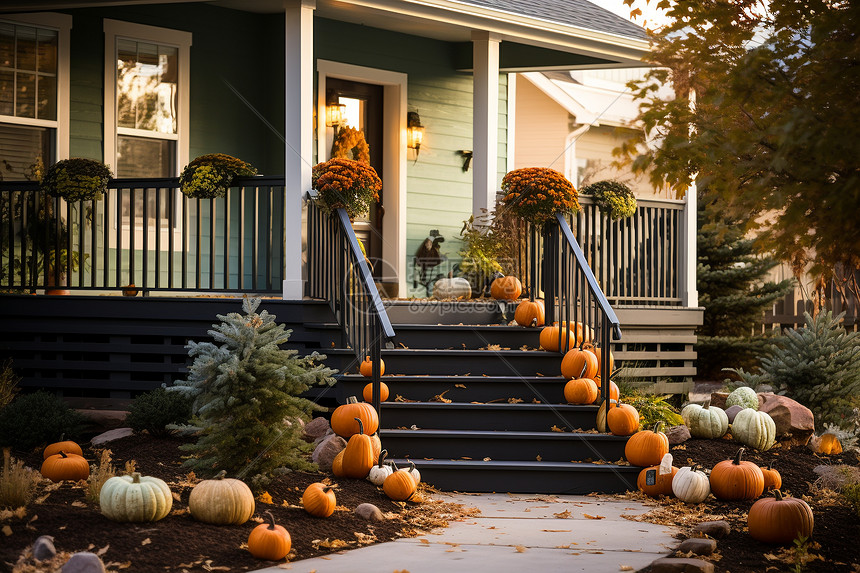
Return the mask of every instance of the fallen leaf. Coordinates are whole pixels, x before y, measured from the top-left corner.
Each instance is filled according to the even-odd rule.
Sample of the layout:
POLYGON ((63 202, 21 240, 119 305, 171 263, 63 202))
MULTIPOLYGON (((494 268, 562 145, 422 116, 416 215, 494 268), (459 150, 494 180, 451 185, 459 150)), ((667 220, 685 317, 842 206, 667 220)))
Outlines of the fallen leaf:
POLYGON ((518 553, 522 553, 526 552, 526 547, 521 545, 517 545, 515 548, 518 553))
POLYGON ((556 425, 554 425, 551 427, 551 431, 556 432, 563 432, 564 430, 560 428, 556 425))
POLYGON ((515 404, 524 402, 522 401, 524 400, 517 398, 509 398, 508 401, 508 403, 515 404))
POLYGON ((621 565, 619 570, 622 571, 634 571, 634 569, 632 566, 626 565, 621 565))
POLYGON ((455 384, 455 387, 458 388, 466 389, 467 388, 466 385, 458 383, 459 384, 455 384))
POLYGON ((78 500, 74 501, 70 504, 73 507, 86 507, 86 504, 80 501, 76 501, 78 500))
POLYGON ((142 540, 141 545, 143 546, 147 545, 151 543, 151 539, 149 538, 145 538, 147 539, 142 540))
POLYGON ((5 525, 2 527, 2 531, 5 536, 10 536, 14 533, 9 525, 5 525))
POLYGON ((483 461, 487 462, 492 460, 491 459, 490 457, 486 457, 482 459, 484 460, 483 461))
POLYGON ((585 513, 582 515, 588 519, 600 520, 605 518, 605 516, 598 516, 592 515, 585 513))
POLYGON ((100 557, 102 556, 109 550, 110 544, 108 544, 103 547, 94 553, 100 557))
POLYGON ((561 529, 544 529, 541 531, 546 532, 570 532, 573 530, 561 529))
POLYGON ((430 544, 429 540, 425 539, 421 538, 423 539, 419 539, 419 542, 423 544, 428 545, 430 544))
POLYGON ((536 456, 536 461, 542 461, 542 457, 539 455, 536 456))
POLYGON ((265 491, 257 497, 257 501, 258 501, 265 504, 273 504, 273 500, 269 492, 265 491))
POLYGON ((174 491, 172 492, 171 492, 173 499, 178 502, 181 501, 181 497, 179 493, 174 491))
POLYGON ((571 517, 571 513, 569 510, 565 510, 565 511, 557 513, 554 513, 553 516, 560 519, 567 519, 571 517))

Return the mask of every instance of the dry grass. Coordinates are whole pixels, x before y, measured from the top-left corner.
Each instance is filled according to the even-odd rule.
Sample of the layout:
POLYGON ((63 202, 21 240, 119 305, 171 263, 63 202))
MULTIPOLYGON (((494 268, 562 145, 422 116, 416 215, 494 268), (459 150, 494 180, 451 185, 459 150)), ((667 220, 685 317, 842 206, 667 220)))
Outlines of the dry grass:
POLYGON ((99 463, 92 465, 90 475, 87 480, 86 499, 95 504, 99 503, 99 496, 102 487, 107 480, 116 475, 116 472, 113 467, 111 457, 112 452, 108 448, 100 451, 99 463))
POLYGON ((12 368, 12 362, 11 358, 0 364, 0 409, 2 409, 12 401, 18 391, 17 384, 20 380, 20 377, 16 375, 12 368))
POLYGON ((3 467, 0 476, 0 507, 15 508, 26 506, 32 498, 35 492, 37 484, 41 481, 41 475, 31 468, 25 466, 22 461, 13 459, 8 448, 3 450, 3 467))

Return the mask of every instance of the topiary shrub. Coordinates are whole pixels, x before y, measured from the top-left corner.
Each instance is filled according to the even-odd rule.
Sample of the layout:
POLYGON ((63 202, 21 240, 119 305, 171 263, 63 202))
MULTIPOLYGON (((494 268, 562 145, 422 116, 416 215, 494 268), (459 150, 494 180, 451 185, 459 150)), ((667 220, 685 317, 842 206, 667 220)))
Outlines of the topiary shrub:
POLYGON ((191 399, 183 393, 175 392, 168 392, 163 386, 154 390, 142 394, 135 398, 130 407, 125 423, 136 432, 146 431, 151 435, 157 437, 165 437, 173 431, 165 427, 169 424, 187 424, 192 415, 191 406, 191 399))
POLYGON ((75 440, 84 429, 85 421, 83 416, 71 408, 59 397, 43 390, 34 393, 20 395, 0 412, 0 446, 22 451, 28 451, 47 443, 57 441, 64 435, 66 439, 75 440))

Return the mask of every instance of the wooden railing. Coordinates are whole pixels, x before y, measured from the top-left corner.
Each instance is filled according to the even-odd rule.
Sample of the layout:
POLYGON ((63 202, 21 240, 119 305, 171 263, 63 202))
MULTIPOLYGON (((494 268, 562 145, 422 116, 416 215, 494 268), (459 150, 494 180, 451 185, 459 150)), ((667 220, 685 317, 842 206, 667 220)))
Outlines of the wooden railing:
POLYGON ((376 287, 367 260, 357 239, 345 209, 339 208, 328 214, 316 202, 317 194, 312 189, 307 196, 307 270, 306 295, 312 298, 327 300, 341 328, 342 346, 353 349, 356 361, 352 366, 359 364, 368 357, 372 361, 373 406, 381 417, 380 403, 381 373, 381 351, 383 346, 394 339, 395 333, 376 287))
POLYGON ((283 251, 285 215, 283 177, 256 177, 237 180, 225 197, 214 199, 190 199, 178 192, 178 178, 150 179, 114 179, 101 200, 69 203, 43 193, 35 182, 0 182, 0 288, 25 292, 57 286, 72 290, 91 291, 115 291, 132 284, 145 294, 154 291, 205 291, 263 293, 280 293, 285 272, 283 251))

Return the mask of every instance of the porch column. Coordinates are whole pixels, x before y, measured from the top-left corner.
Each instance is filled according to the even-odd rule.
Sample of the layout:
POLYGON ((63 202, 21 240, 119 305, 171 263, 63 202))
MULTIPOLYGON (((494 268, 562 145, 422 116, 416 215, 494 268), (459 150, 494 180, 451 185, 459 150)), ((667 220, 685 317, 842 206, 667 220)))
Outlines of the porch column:
POLYGON ((681 242, 681 261, 684 266, 681 271, 679 288, 683 306, 689 308, 699 307, 696 280, 697 256, 697 189, 694 182, 685 194, 685 206, 682 217, 681 242))
POLYGON ((498 184, 498 111, 499 89, 499 37, 486 31, 472 31, 473 51, 473 213, 476 217, 481 214, 483 209, 490 210, 494 207, 498 184))
POLYGON ((285 108, 285 202, 286 212, 284 253, 286 270, 283 282, 283 299, 298 300, 303 297, 302 224, 303 195, 311 188, 313 129, 313 16, 316 0, 285 0, 285 108))

